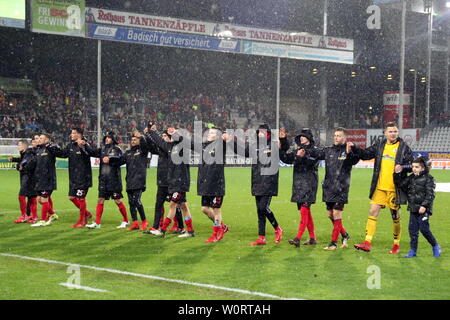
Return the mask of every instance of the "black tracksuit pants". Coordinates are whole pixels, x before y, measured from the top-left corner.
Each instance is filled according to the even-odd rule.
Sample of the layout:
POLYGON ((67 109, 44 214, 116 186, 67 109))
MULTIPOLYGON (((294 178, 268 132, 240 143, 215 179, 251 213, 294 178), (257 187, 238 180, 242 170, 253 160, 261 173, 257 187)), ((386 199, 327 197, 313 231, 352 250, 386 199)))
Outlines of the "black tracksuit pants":
POLYGON ((143 190, 141 189, 137 189, 133 190, 127 190, 128 198, 129 202, 130 212, 132 219, 132 221, 137 221, 137 212, 138 210, 141 220, 142 221, 146 220, 145 212, 141 200, 143 190))
POLYGON ((270 222, 274 229, 278 227, 278 223, 273 213, 269 208, 272 197, 273 196, 255 196, 256 205, 257 209, 258 217, 258 231, 260 236, 265 236, 266 226, 266 218, 270 222))
POLYGON ((411 211, 409 225, 410 242, 410 246, 411 250, 417 251, 418 246, 419 230, 430 244, 433 247, 437 245, 437 242, 430 229, 429 220, 430 216, 427 214, 412 213, 411 211))

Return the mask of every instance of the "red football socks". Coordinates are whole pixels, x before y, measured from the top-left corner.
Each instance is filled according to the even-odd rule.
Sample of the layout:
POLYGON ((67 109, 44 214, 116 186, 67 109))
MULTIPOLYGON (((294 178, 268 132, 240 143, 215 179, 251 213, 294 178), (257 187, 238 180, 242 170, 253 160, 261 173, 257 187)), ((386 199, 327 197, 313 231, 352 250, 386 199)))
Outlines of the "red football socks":
POLYGON ((87 204, 85 199, 78 199, 78 201, 80 212, 80 221, 83 221, 85 218, 87 209, 86 211, 86 208, 87 204))
POLYGON ((18 197, 20 208, 20 209, 22 217, 26 217, 27 215, 27 209, 26 196, 20 196, 18 197))
POLYGON ((79 220, 80 222, 83 221, 84 217, 84 213, 81 209, 81 201, 83 201, 85 199, 71 198, 70 201, 73 202, 76 207, 80 209, 80 216, 79 220))
POLYGON ((309 215, 307 227, 309 234, 310 239, 316 239, 315 234, 313 218, 311 214, 311 210, 312 209, 308 208, 308 215, 309 215))
POLYGON ((30 208, 31 214, 31 218, 33 219, 37 219, 37 201, 36 197, 33 197, 28 200, 31 201, 30 208))
POLYGON ((49 208, 48 213, 51 215, 55 214, 55 212, 53 208, 53 202, 51 197, 48 197, 49 208))
POLYGON ((186 220, 185 221, 186 227, 188 231, 194 231, 193 228, 192 222, 192 218, 190 217, 186 220))
POLYGON ((341 225, 340 234, 343 235, 347 234, 346 233, 346 230, 344 228, 342 224, 341 225))
POLYGON ((163 224, 161 225, 160 223, 160 229, 165 232, 171 223, 172 221, 173 220, 167 217, 166 219, 165 217, 163 224))
POLYGON ((101 219, 103 212, 104 208, 104 204, 97 204, 96 209, 96 224, 101 224, 101 219))
POLYGON ((299 225, 298 232, 296 236, 297 239, 301 239, 304 232, 308 224, 309 220, 309 216, 308 209, 302 206, 300 210, 301 218, 300 224, 299 225))
POLYGON ((123 220, 124 222, 128 222, 126 207, 125 207, 124 203, 120 202, 121 203, 117 204, 118 207, 120 212, 123 217, 123 220))
POLYGON ((48 221, 48 216, 50 209, 50 204, 48 201, 41 204, 41 220, 48 221))
POLYGON ((342 220, 340 219, 334 219, 333 223, 334 225, 334 227, 332 233, 332 241, 337 243, 339 235, 342 228, 342 220))
POLYGON ((69 200, 74 203, 74 205, 78 208, 80 208, 79 200, 81 200, 77 198, 73 198, 69 200))

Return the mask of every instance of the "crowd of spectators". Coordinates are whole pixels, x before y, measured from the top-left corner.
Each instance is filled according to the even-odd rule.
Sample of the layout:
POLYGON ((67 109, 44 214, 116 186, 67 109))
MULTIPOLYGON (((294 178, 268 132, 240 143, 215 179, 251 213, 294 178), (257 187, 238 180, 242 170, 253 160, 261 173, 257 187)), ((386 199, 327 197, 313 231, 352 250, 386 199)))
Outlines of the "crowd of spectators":
MULTIPOLYGON (((102 95, 102 109, 101 118, 103 131, 113 131, 126 143, 131 132, 135 130, 142 131, 147 125, 148 121, 155 121, 162 127, 172 126, 185 128, 193 132, 194 121, 202 121, 204 127, 213 126, 224 128, 237 128, 235 117, 248 120, 242 125, 246 128, 255 127, 262 122, 266 122, 275 127, 275 112, 260 104, 253 101, 249 95, 243 97, 214 94, 209 95, 202 93, 181 93, 174 91, 162 91, 150 90, 146 92, 114 92, 105 90, 102 95)), ((28 138, 38 132, 49 132, 57 143, 67 142, 70 128, 75 126, 84 129, 88 137, 93 138, 97 125, 97 107, 95 98, 91 98, 81 90, 73 85, 63 85, 53 82, 37 82, 35 93, 27 95, 9 94, 0 91, 0 138, 28 138)), ((295 126, 294 122, 288 119, 287 115, 282 114, 283 118, 283 126, 295 126)))
POLYGON ((30 137, 33 133, 45 131, 54 134, 55 139, 60 139, 67 135, 67 128, 74 126, 86 128, 86 119, 84 116, 84 112, 86 101, 81 92, 77 91, 73 86, 62 86, 55 83, 38 83, 37 93, 30 95, 9 95, 0 91, 0 137, 5 138, 17 138, 30 137))
POLYGON ((381 114, 380 116, 376 114, 359 114, 358 128, 381 128, 383 127, 381 114))

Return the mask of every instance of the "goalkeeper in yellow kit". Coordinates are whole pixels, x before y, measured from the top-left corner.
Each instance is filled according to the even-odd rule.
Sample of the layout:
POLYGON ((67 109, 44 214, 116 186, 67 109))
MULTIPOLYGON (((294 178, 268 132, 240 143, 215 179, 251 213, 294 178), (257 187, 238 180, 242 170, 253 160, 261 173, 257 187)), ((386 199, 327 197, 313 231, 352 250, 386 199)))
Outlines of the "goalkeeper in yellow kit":
POLYGON ((381 209, 388 207, 390 210, 393 222, 393 228, 394 244, 389 254, 398 254, 400 247, 401 230, 400 217, 400 204, 406 204, 407 200, 406 194, 394 185, 394 173, 396 172, 406 176, 407 172, 411 172, 411 164, 413 157, 411 149, 399 136, 398 126, 393 121, 386 124, 384 132, 385 138, 379 140, 367 149, 357 149, 361 159, 366 160, 375 159, 373 175, 370 193, 370 210, 366 228, 366 232, 365 241, 360 244, 355 244, 356 249, 370 252, 373 237, 375 233, 379 214, 381 209))

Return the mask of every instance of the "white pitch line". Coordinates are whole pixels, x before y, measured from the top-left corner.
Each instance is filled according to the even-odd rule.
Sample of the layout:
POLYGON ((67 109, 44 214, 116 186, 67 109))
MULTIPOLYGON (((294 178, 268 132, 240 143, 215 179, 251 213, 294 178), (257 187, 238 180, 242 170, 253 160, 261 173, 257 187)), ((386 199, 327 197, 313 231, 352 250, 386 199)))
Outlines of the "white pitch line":
POLYGON ((237 293, 268 298, 282 300, 304 300, 306 299, 292 298, 282 297, 270 294, 265 293, 234 288, 230 288, 216 285, 193 282, 183 280, 166 278, 157 276, 143 274, 118 270, 106 268, 84 265, 70 263, 53 260, 44 259, 5 253, 0 253, 1 256, 11 257, 21 259, 42 262, 46 263, 63 265, 68 266, 77 266, 81 268, 107 272, 117 274, 125 275, 142 278, 162 281, 183 284, 183 285, 194 286, 224 291, 237 293))
POLYGON ((435 191, 438 192, 450 192, 450 183, 436 183, 436 186, 435 191))
POLYGON ((70 289, 76 289, 88 291, 94 292, 98 292, 107 293, 108 291, 106 290, 94 288, 86 286, 77 285, 69 283, 59 283, 59 285, 64 286, 70 289))

